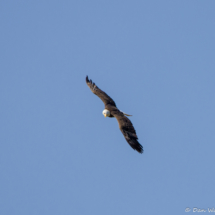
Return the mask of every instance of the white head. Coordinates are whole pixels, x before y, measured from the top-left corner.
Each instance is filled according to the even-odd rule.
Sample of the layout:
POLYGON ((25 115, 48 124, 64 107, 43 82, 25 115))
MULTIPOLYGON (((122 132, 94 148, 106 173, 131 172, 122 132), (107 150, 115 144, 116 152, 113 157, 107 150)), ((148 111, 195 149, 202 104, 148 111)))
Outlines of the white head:
POLYGON ((110 114, 110 111, 106 109, 104 109, 102 113, 105 117, 108 116, 109 118, 110 114))

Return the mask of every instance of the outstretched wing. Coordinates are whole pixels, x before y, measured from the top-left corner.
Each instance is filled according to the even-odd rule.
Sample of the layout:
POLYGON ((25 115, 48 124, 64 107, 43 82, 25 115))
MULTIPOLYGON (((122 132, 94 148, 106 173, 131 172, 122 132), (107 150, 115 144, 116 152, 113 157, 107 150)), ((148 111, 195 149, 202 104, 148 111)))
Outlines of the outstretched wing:
POLYGON ((104 92, 95 85, 96 84, 91 81, 93 80, 89 80, 87 75, 86 78, 86 82, 91 91, 101 99, 105 105, 105 106, 109 104, 116 107, 116 105, 112 98, 110 97, 104 92))
POLYGON ((143 149, 142 145, 138 142, 138 138, 136 134, 136 132, 131 122, 123 113, 118 110, 114 111, 112 111, 111 114, 117 119, 119 126, 120 129, 126 140, 132 148, 140 153, 143 153, 143 149))

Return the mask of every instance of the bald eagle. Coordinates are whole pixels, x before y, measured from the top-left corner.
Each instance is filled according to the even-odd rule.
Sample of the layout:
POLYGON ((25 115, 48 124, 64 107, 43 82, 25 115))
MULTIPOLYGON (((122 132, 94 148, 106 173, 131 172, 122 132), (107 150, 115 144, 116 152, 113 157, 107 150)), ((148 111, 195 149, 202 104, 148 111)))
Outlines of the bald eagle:
POLYGON ((117 108, 115 103, 111 97, 110 97, 104 92, 95 85, 95 83, 91 82, 93 81, 88 79, 88 76, 86 76, 86 82, 91 91, 100 98, 103 102, 105 106, 105 108, 102 113, 106 117, 114 117, 117 119, 119 126, 120 129, 126 140, 133 149, 140 153, 143 153, 143 149, 142 145, 138 142, 138 138, 136 134, 136 132, 131 122, 126 116, 131 116, 121 111, 117 108))

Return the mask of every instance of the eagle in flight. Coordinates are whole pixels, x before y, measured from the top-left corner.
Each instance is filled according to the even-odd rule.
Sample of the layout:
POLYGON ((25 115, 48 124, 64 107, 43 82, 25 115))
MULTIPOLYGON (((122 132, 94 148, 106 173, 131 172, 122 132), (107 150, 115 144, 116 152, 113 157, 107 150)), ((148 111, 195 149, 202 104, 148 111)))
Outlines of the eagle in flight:
POLYGON ((88 76, 86 76, 86 82, 91 91, 100 98, 103 102, 105 106, 105 108, 102 113, 106 117, 114 117, 117 119, 119 126, 120 129, 126 140, 133 149, 140 153, 143 153, 143 149, 142 145, 138 142, 138 138, 136 134, 136 132, 131 122, 126 116, 131 116, 121 111, 117 108, 115 103, 111 97, 110 97, 104 92, 95 85, 95 83, 91 82, 93 81, 88 79, 88 76))

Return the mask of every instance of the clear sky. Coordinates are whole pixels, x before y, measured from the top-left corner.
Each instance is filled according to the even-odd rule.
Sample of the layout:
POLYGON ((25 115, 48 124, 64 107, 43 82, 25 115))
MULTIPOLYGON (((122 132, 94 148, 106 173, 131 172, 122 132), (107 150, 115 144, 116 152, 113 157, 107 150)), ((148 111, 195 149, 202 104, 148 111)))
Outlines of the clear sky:
POLYGON ((153 1, 149 0, 117 1, 51 1, 1 0, 0 5, 1 46, 0 51, 0 115, 0 215, 36 215, 40 214, 53 215, 112 215, 117 214, 129 215, 158 214, 173 215, 187 214, 184 209, 189 207, 191 215, 194 207, 201 209, 215 208, 215 81, 215 0, 153 1), (116 119, 106 118, 102 115, 104 106, 101 100, 90 91, 85 82, 86 74, 103 90, 114 99, 119 109, 133 115, 131 119, 144 150, 144 154, 139 154, 128 145, 119 129, 116 119))

